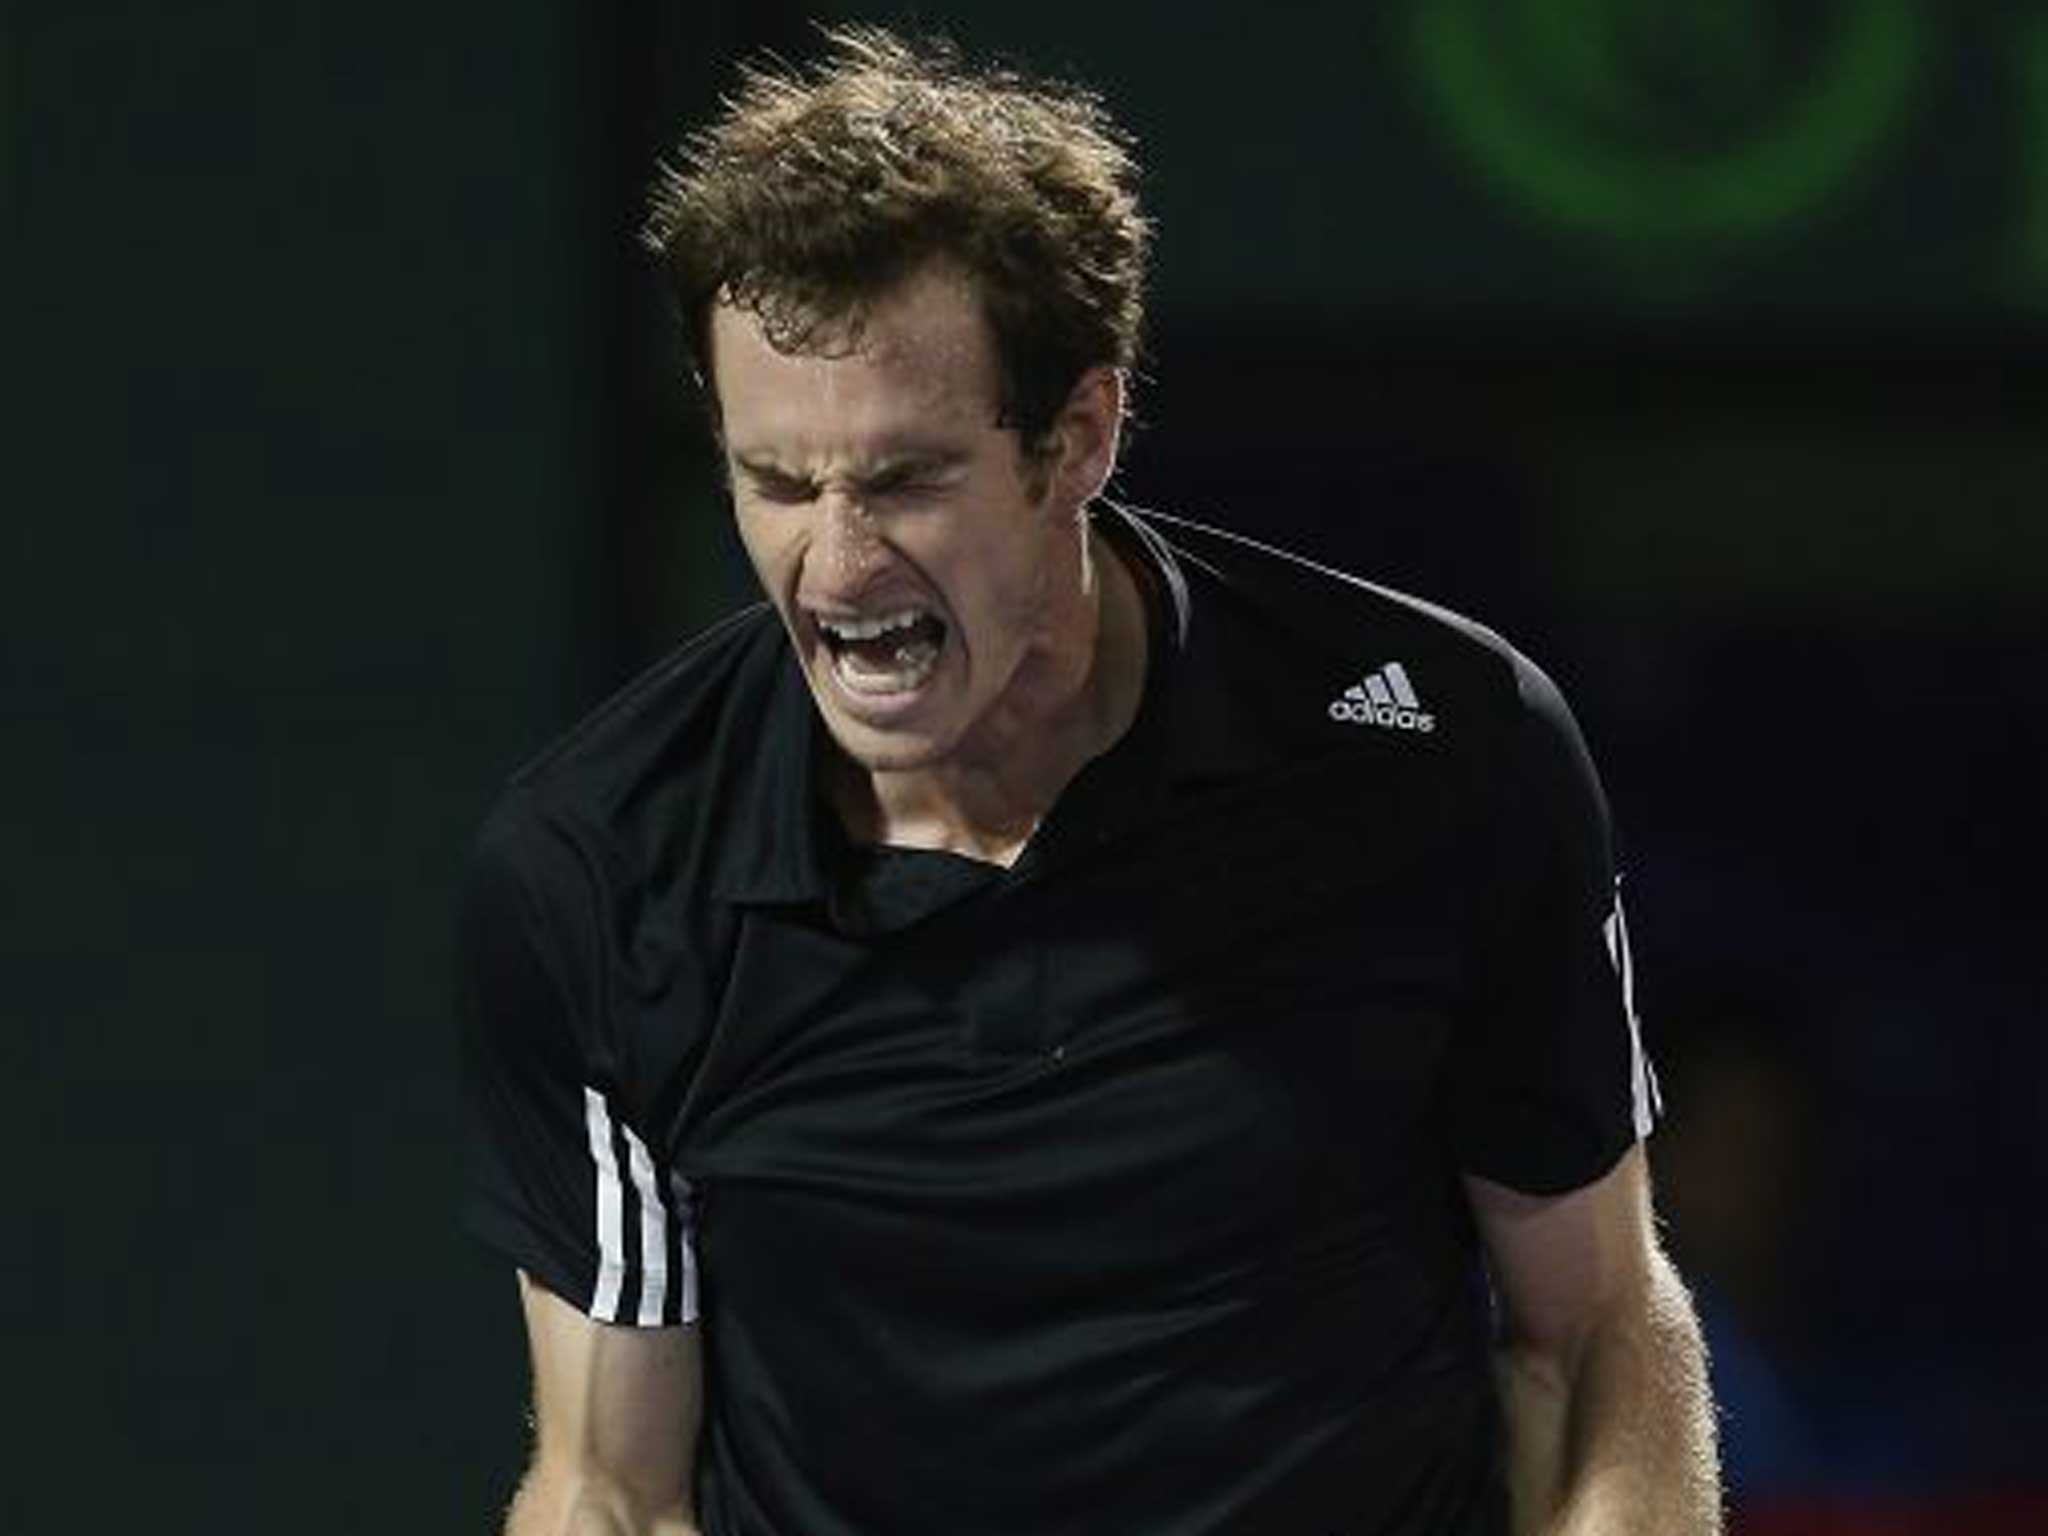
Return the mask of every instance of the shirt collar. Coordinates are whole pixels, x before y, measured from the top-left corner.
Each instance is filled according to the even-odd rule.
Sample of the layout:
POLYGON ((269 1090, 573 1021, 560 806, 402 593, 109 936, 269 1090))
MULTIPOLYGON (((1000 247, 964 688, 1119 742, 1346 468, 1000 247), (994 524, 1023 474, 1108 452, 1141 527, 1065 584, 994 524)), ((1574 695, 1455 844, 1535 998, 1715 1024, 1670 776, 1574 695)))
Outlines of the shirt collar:
POLYGON ((1140 510, 1109 502, 1106 530, 1122 550, 1140 560, 1156 579, 1149 584, 1154 601, 1153 648, 1146 709, 1159 747, 1158 772, 1162 781, 1175 785, 1230 777, 1265 763, 1260 731, 1235 715, 1221 649, 1220 589, 1215 573, 1195 555, 1170 543, 1167 531, 1140 510))

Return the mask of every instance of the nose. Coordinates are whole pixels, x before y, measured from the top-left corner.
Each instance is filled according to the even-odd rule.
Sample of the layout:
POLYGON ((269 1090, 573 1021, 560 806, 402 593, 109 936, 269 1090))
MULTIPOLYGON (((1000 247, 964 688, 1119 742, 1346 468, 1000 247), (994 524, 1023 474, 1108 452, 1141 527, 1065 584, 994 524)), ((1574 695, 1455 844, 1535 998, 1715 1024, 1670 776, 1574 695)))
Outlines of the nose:
POLYGON ((833 488, 821 496, 821 521, 814 545, 814 557, 820 559, 826 582, 833 590, 849 595, 857 591, 885 560, 885 547, 877 531, 872 513, 859 497, 833 488))

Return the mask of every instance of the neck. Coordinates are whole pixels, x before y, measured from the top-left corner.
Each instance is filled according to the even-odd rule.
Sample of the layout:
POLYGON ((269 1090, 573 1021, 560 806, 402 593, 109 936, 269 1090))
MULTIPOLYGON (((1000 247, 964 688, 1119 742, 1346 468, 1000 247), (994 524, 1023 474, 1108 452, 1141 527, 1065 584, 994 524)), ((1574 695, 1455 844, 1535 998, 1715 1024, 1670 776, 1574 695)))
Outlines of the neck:
POLYGON ((1064 668, 1055 662, 1043 687, 1029 691, 988 726, 986 745, 930 769, 869 773, 834 752, 827 792, 854 842, 942 850, 1007 866, 1015 861, 1058 796, 1087 763, 1118 742, 1136 718, 1146 676, 1148 633, 1145 601, 1124 559, 1090 528, 1080 557, 1080 602, 1076 610, 1072 658, 1064 668))

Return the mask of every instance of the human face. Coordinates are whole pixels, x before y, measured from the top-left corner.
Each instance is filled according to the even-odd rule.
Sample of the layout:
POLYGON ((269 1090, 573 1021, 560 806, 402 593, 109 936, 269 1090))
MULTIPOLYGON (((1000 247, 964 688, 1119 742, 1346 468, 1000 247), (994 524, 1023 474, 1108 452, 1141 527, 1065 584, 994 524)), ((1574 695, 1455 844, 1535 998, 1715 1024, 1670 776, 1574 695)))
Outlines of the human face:
POLYGON ((751 314, 721 303, 711 315, 711 345, 739 534, 764 589, 781 614, 824 722, 848 757, 872 771, 925 769, 1007 748, 1057 703, 1079 647, 1082 678, 1093 637, 1083 602, 1081 537, 1057 473, 1034 496, 1015 430, 997 428, 998 375, 993 340, 970 281, 950 268, 932 265, 906 279, 869 307, 856 349, 823 356, 779 353, 751 314))

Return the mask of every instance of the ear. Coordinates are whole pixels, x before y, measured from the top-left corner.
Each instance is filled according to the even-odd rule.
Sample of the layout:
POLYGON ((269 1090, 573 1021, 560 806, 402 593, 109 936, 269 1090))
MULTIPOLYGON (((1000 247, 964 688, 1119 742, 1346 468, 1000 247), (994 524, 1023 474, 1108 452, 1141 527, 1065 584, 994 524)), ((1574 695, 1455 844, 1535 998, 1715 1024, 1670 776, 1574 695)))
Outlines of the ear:
POLYGON ((1116 465, 1123 414, 1125 381, 1121 370, 1100 364, 1084 373, 1075 385, 1053 426, 1060 446, 1052 486, 1060 505, 1077 509, 1101 493, 1116 465))

